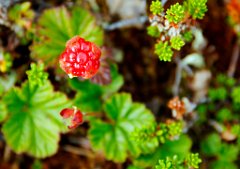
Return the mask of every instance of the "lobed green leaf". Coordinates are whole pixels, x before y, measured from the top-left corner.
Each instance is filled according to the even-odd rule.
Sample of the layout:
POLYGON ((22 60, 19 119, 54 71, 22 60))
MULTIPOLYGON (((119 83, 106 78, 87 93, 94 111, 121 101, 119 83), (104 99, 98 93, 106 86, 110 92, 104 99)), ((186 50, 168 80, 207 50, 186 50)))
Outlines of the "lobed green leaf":
POLYGON ((98 45, 102 45, 103 41, 103 32, 101 28, 96 25, 95 18, 87 11, 83 9, 77 7, 73 8, 70 13, 65 7, 55 8, 46 10, 39 19, 38 24, 39 29, 37 31, 37 35, 39 39, 36 38, 32 47, 31 48, 31 54, 33 58, 42 59, 46 64, 50 64, 54 65, 58 61, 57 58, 63 51, 65 47, 65 43, 71 38, 76 35, 78 35, 87 40, 93 42, 98 45))
POLYGON ((5 137, 8 144, 12 149, 18 153, 27 153, 35 157, 39 158, 43 158, 52 155, 57 151, 60 131, 66 131, 66 127, 63 123, 59 114, 62 109, 70 106, 70 102, 69 102, 64 94, 58 92, 54 92, 52 86, 49 81, 45 81, 45 83, 37 88, 31 88, 28 81, 23 84, 21 88, 14 88, 4 96, 3 100, 6 105, 9 114, 9 118, 3 126, 3 132, 5 137))
POLYGON ((150 124, 154 122, 154 118, 150 111, 142 104, 138 103, 133 103, 130 94, 124 93, 116 94, 109 98, 103 106, 107 116, 108 120, 107 122, 100 120, 95 120, 97 119, 91 121, 91 127, 89 133, 90 140, 94 149, 103 151, 107 159, 112 160, 117 162, 121 162, 125 161, 129 153, 133 156, 138 156, 140 153, 140 149, 134 140, 130 139, 130 134, 137 128, 141 128, 143 122, 146 124, 150 124))

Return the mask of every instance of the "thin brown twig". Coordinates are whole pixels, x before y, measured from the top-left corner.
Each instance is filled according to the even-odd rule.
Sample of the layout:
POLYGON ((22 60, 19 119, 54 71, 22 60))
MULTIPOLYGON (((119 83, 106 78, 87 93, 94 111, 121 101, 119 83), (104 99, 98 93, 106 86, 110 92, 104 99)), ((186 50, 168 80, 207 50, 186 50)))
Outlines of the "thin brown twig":
POLYGON ((82 149, 82 148, 69 145, 67 145, 63 147, 63 150, 67 152, 69 152, 73 154, 84 156, 88 157, 89 158, 93 158, 95 157, 94 152, 93 154, 90 150, 82 149))
POLYGON ((179 56, 176 56, 175 58, 175 62, 177 66, 176 68, 175 79, 172 89, 172 92, 174 96, 178 96, 179 94, 179 90, 182 77, 182 70, 185 70, 186 72, 189 76, 193 76, 193 72, 191 68, 186 64, 183 63, 179 56))
POLYGON ((3 160, 4 162, 8 162, 10 160, 11 154, 11 150, 9 146, 7 145, 6 144, 4 151, 3 160))
POLYGON ((228 71, 227 73, 229 77, 233 77, 236 70, 237 65, 239 56, 239 46, 237 42, 234 47, 233 52, 229 66, 228 71))
POLYGON ((178 96, 179 92, 179 89, 181 80, 182 66, 180 58, 177 56, 175 59, 175 61, 177 65, 175 76, 175 79, 174 84, 172 88, 172 92, 174 96, 178 96))

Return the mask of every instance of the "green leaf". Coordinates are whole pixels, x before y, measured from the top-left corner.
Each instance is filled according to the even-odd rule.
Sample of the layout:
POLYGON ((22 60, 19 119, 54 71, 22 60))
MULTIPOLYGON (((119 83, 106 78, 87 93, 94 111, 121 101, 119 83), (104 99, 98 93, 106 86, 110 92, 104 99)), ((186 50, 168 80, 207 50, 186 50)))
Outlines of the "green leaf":
POLYGON ((219 160, 233 162, 231 161, 235 161, 238 157, 239 151, 239 147, 238 149, 237 145, 231 144, 222 143, 220 150, 220 153, 219 151, 218 156, 219 160))
POLYGON ((180 50, 182 47, 183 45, 184 47, 185 43, 180 36, 174 36, 176 37, 172 37, 170 41, 171 45, 172 48, 176 50, 180 50))
POLYGON ((217 119, 221 122, 232 120, 233 117, 231 113, 231 110, 227 108, 222 108, 217 112, 216 119, 217 119))
POLYGON ((31 166, 32 169, 43 169, 43 165, 41 161, 39 159, 35 159, 32 165, 31 166))
POLYGON ((161 14, 164 10, 163 6, 162 5, 161 1, 157 0, 156 1, 152 1, 150 6, 150 10, 154 15, 161 14))
POLYGON ((202 19, 207 11, 207 4, 206 6, 207 0, 188 0, 186 1, 185 1, 184 5, 186 9, 187 11, 188 9, 188 12, 192 15, 193 19, 202 19))
POLYGON ((7 116, 7 111, 6 106, 2 101, 1 99, 0 106, 0 122, 4 121, 7 116))
POLYGON ((76 105, 81 111, 86 112, 97 112, 101 110, 102 102, 101 95, 102 97, 102 91, 100 86, 96 84, 91 83, 89 80, 83 81, 78 80, 77 78, 72 78, 74 79, 69 79, 70 86, 77 91, 77 93, 74 100, 74 105, 76 105))
POLYGON ((171 7, 167 9, 166 13, 166 17, 169 21, 170 22, 174 22, 176 24, 182 21, 185 15, 184 8, 183 6, 178 3, 175 4, 170 6, 171 7))
POLYGON ((157 26, 148 26, 147 29, 147 34, 153 37, 159 37, 160 35, 160 31, 159 31, 157 26))
POLYGON ((127 169, 144 169, 144 168, 132 165, 130 167, 129 165, 127 169))
POLYGON ((199 164, 203 161, 199 158, 199 154, 197 153, 190 153, 186 158, 185 160, 189 168, 195 168, 195 169, 199 168, 199 164))
POLYGON ((238 169, 238 167, 236 166, 237 165, 231 162, 218 160, 216 161, 215 161, 210 164, 210 168, 213 169, 238 169))
POLYGON ((186 135, 181 135, 178 140, 172 141, 167 141, 163 146, 158 149, 158 152, 159 158, 166 158, 168 156, 172 156, 177 155, 180 160, 185 158, 188 153, 189 152, 192 145, 192 142, 190 138, 186 135))
POLYGON ((158 163, 155 167, 155 169, 179 169, 180 167, 180 163, 177 158, 177 156, 172 157, 174 158, 170 157, 165 158, 167 159, 162 159, 158 161, 158 163))
POLYGON ((149 126, 144 126, 143 124, 143 127, 135 129, 131 134, 131 139, 135 141, 140 147, 143 154, 147 154, 155 151, 156 147, 158 147, 159 143, 158 139, 155 135, 157 127, 157 125, 156 124, 152 124, 149 126))
POLYGON ((43 158, 52 155, 57 151, 60 131, 65 131, 66 127, 63 123, 59 114, 62 109, 71 105, 63 93, 55 92, 54 93, 52 85, 47 80, 43 85, 36 88, 30 88, 29 82, 25 82, 22 86, 22 88, 14 88, 3 97, 4 101, 6 104, 8 112, 10 116, 9 118, 3 126, 3 132, 5 137, 8 144, 15 152, 19 153, 23 153, 25 152, 35 157, 39 158, 43 158))
POLYGON ((43 85, 47 78, 48 78, 48 74, 45 72, 44 71, 44 64, 42 63, 37 64, 33 63, 31 65, 31 70, 29 70, 25 73, 27 73, 30 86, 32 87, 40 85, 43 85))
POLYGON ((91 127, 89 133, 90 140, 94 149, 103 151, 107 159, 112 160, 118 162, 125 162, 129 152, 131 156, 136 156, 140 154, 140 149, 136 143, 135 145, 135 141, 130 139, 131 133, 137 128, 141 128, 143 122, 147 125, 154 123, 154 118, 150 111, 142 104, 132 102, 130 94, 124 93, 116 94, 109 98, 104 105, 104 110, 106 113, 108 119, 107 122, 100 120, 95 120, 97 119, 91 121, 91 127))
POLYGON ((207 121, 207 114, 208 108, 206 104, 202 104, 198 105, 198 107, 196 109, 198 113, 199 119, 198 118, 198 123, 200 123, 200 124, 207 121))
POLYGON ((188 32, 184 32, 182 36, 183 36, 183 38, 186 42, 190 42, 193 38, 193 36, 192 31, 186 31, 188 32))
MULTIPOLYGON (((31 21, 33 20, 34 16, 34 11, 30 9, 31 5, 31 2, 23 2, 20 4, 16 4, 10 8, 8 12, 8 16, 9 20, 13 22, 21 27, 23 27, 31 21)), ((19 29, 18 30, 19 32, 19 29)))
POLYGON ((239 104, 240 104, 240 86, 236 86, 238 87, 234 87, 231 94, 231 97, 234 103, 239 104))
POLYGON ((240 138, 240 124, 235 124, 233 125, 232 125, 231 129, 231 133, 235 135, 240 138))
POLYGON ((222 100, 222 101, 226 99, 228 94, 227 90, 225 89, 227 88, 221 87, 217 88, 210 88, 209 90, 209 94, 208 92, 209 98, 213 101, 222 100))
POLYGON ((218 74, 216 80, 218 83, 218 84, 223 85, 229 87, 233 87, 235 85, 236 81, 234 78, 230 77, 226 76, 228 75, 222 74, 218 74))
POLYGON ((201 142, 201 151, 205 154, 209 156, 213 156, 218 154, 220 152, 221 148, 221 139, 218 134, 214 133, 210 134, 201 142))
POLYGON ((57 149, 58 145, 57 143, 59 139, 58 129, 57 126, 52 123, 51 120, 37 113, 34 114, 34 118, 30 115, 27 113, 23 112, 21 113, 17 113, 10 117, 10 119, 4 124, 3 131, 5 135, 7 142, 15 152, 19 153, 27 151, 30 154, 36 157, 46 157, 47 155, 51 155, 55 153, 57 149))
POLYGON ((102 102, 107 98, 120 89, 123 84, 123 76, 118 73, 116 65, 111 65, 111 75, 112 81, 110 84, 103 86, 97 85, 99 84, 94 84, 87 80, 85 81, 81 81, 76 78, 72 79, 69 79, 70 86, 75 90, 77 91, 77 93, 74 100, 75 105, 83 111, 86 112, 96 112, 101 111, 102 107, 102 102))
POLYGON ((111 74, 111 78, 112 80, 110 84, 102 86, 102 91, 103 93, 102 98, 106 99, 107 98, 116 92, 123 86, 124 82, 123 76, 122 75, 118 73, 118 69, 117 65, 113 64, 111 65, 110 66, 111 74))
POLYGON ((43 60, 47 64, 52 64, 52 65, 56 64, 58 56, 63 52, 65 47, 65 43, 71 38, 76 35, 80 35, 81 37, 98 45, 102 45, 103 41, 103 32, 101 28, 96 25, 95 18, 87 11, 83 9, 76 7, 71 10, 69 13, 65 7, 60 7, 46 10, 40 18, 38 24, 39 29, 37 31, 37 35, 39 39, 35 39, 34 43, 31 49, 33 58, 37 58, 43 60))
POLYGON ((171 46, 169 46, 168 42, 164 42, 164 43, 161 41, 160 41, 156 44, 155 45, 155 51, 154 51, 158 56, 161 61, 171 61, 172 55, 173 57, 173 52, 171 48, 171 46))

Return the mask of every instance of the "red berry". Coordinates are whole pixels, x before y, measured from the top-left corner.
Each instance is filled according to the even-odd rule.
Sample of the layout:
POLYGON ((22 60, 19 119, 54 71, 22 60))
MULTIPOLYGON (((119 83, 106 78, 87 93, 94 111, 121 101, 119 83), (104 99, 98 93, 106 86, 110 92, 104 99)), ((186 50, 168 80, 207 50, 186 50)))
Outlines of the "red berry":
POLYGON ((75 36, 66 43, 66 47, 64 51, 60 56, 59 60, 60 66, 70 77, 81 77, 86 79, 90 78, 96 74, 98 70, 100 65, 100 61, 101 51, 94 43, 86 41, 82 38, 79 36, 75 36))
POLYGON ((60 114, 66 121, 64 122, 66 122, 69 129, 72 129, 77 127, 81 124, 83 123, 83 116, 82 112, 75 107, 73 108, 66 108, 61 111, 60 114))

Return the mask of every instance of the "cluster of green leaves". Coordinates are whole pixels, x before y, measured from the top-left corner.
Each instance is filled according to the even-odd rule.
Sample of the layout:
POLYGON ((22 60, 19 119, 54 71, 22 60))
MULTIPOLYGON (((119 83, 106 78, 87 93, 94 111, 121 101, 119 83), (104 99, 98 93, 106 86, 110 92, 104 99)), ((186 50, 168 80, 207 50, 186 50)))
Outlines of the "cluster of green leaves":
POLYGON ((134 143, 136 142, 130 139, 130 133, 134 131, 137 128, 141 128, 143 120, 146 125, 154 124, 154 118, 151 112, 143 104, 137 103, 132 102, 131 95, 126 93, 119 93, 121 94, 116 94, 109 98, 104 104, 103 109, 107 116, 107 120, 102 120, 98 118, 92 118, 90 123, 91 127, 89 131, 89 137, 91 142, 94 149, 101 150, 103 151, 107 159, 119 162, 124 162, 129 154, 134 157, 138 157, 141 152, 141 147, 134 143))
POLYGON ((182 133, 183 127, 183 122, 181 121, 177 122, 173 122, 168 124, 162 123, 159 125, 159 130, 157 132, 157 136, 159 137, 159 141, 162 143, 165 143, 167 139, 168 140, 171 140, 175 138, 175 139, 179 137, 182 133))
POLYGON ((176 155, 172 157, 173 158, 167 157, 167 158, 163 160, 159 160, 158 165, 155 166, 156 169, 175 169, 180 168, 180 166, 181 162, 179 161, 178 160, 176 155))
POLYGON ((215 119, 218 126, 221 127, 221 130, 217 131, 222 133, 226 132, 228 133, 227 137, 232 141, 232 143, 222 141, 220 136, 216 133, 209 134, 201 143, 201 149, 203 153, 207 156, 212 157, 216 157, 216 160, 211 163, 209 168, 218 169, 224 169, 224 166, 228 166, 228 168, 234 169, 238 168, 234 162, 239 156, 240 144, 240 120, 239 122, 240 117, 239 113, 238 113, 240 109, 239 104, 239 100, 240 96, 239 89, 240 88, 237 84, 236 80, 223 74, 219 74, 216 78, 212 86, 209 90, 208 96, 210 100, 208 103, 201 104, 197 109, 200 116, 200 122, 203 123, 209 122, 206 120, 210 118, 215 119))
POLYGON ((48 75, 45 71, 44 73, 44 65, 42 64, 31 64, 31 70, 29 70, 26 72, 28 76, 29 82, 30 87, 34 88, 35 87, 42 86, 45 82, 48 77, 48 75))
POLYGON ((44 12, 39 19, 37 25, 38 29, 36 31, 36 35, 33 44, 31 48, 31 52, 32 58, 36 59, 40 59, 49 65, 53 65, 57 63, 57 59, 65 47, 65 43, 71 38, 76 35, 80 35, 81 37, 98 45, 103 45, 103 30, 97 26, 95 19, 89 12, 81 8, 77 7, 73 8, 70 13, 66 7, 60 7, 58 8, 48 9, 44 11, 44 12))
POLYGON ((22 3, 14 5, 8 12, 8 17, 11 23, 13 23, 13 24, 12 28, 18 36, 19 37, 21 38, 21 42, 26 44, 26 42, 27 42, 33 38, 34 30, 33 20, 35 16, 35 14, 33 10, 31 8, 31 3, 29 2, 22 2, 22 3))
POLYGON ((150 10, 154 15, 161 14, 164 10, 164 9, 162 5, 161 1, 157 0, 156 1, 152 1, 150 8, 150 10))
POLYGON ((207 5, 206 7, 207 0, 197 0, 199 1, 193 0, 186 0, 184 3, 184 7, 192 17, 194 19, 203 19, 204 16, 207 11, 207 5))
POLYGON ((199 158, 199 154, 197 153, 193 154, 195 153, 192 153, 188 155, 185 160, 186 164, 188 167, 189 168, 199 168, 199 164, 203 161, 199 158))
POLYGON ((160 157, 159 155, 167 152, 166 156, 171 152, 168 149, 175 146, 176 150, 174 147, 171 154, 178 154, 182 157, 189 152, 191 145, 191 140, 187 137, 181 137, 183 125, 181 122, 173 122, 168 124, 160 123, 157 127, 153 115, 143 104, 133 102, 130 94, 124 93, 115 94, 119 89, 123 83, 123 77, 117 73, 116 65, 112 65, 111 69, 112 75, 112 83, 106 86, 102 86, 95 84, 93 84, 89 81, 81 81, 77 79, 69 79, 70 85, 77 93, 73 101, 80 109, 86 112, 94 112, 97 116, 102 115, 97 112, 104 112, 104 116, 103 120, 98 117, 90 117, 86 119, 90 121, 90 129, 88 133, 88 136, 91 142, 93 149, 102 151, 105 155, 107 159, 119 162, 124 162, 129 157, 134 160, 135 166, 139 166, 138 163, 144 159, 142 155, 150 156, 154 155, 155 157, 146 164, 146 166, 152 166, 152 162, 156 163, 160 157), (167 145, 161 148, 159 147, 160 143, 164 143, 167 145), (178 148, 184 143, 185 145, 182 150, 178 148), (144 120, 144 126, 142 123, 144 120))
POLYGON ((158 164, 154 167, 157 169, 183 169, 190 168, 195 169, 199 168, 199 164, 203 161, 199 158, 199 154, 198 153, 194 154, 195 153, 189 153, 186 158, 182 161, 183 160, 179 160, 177 155, 175 155, 172 157, 167 157, 167 158, 163 160, 159 160, 158 164))
POLYGON ((157 54, 158 55, 160 60, 163 61, 171 61, 172 55, 173 57, 173 52, 171 48, 171 45, 170 47, 168 42, 164 42, 160 41, 156 44, 155 45, 155 54, 157 54))
POLYGON ((145 142, 153 141, 155 142, 164 143, 168 140, 173 140, 179 137, 182 133, 183 127, 183 122, 181 121, 177 121, 179 122, 164 123, 160 123, 157 125, 152 124, 152 125, 148 127, 144 127, 140 129, 135 130, 132 134, 132 137, 135 141, 141 143, 139 144, 143 144, 145 142))
MULTIPOLYGON (((239 116, 237 112, 237 110, 238 112, 240 107, 238 106, 240 102, 240 86, 238 85, 236 85, 236 81, 235 79, 222 74, 221 74, 219 75, 218 75, 215 82, 214 87, 210 88, 209 91, 208 96, 211 101, 207 106, 208 106, 209 111, 217 111, 217 117, 218 119, 222 119, 224 118, 221 118, 221 115, 225 114, 226 116, 230 114, 231 111, 232 116, 232 120, 235 119, 239 119, 239 116), (219 105, 220 103, 224 106, 222 106, 217 110, 216 109, 214 105, 218 103, 219 105)), ((225 119, 226 120, 230 120, 230 116, 228 119, 225 119)))
POLYGON ((178 3, 175 4, 170 6, 171 7, 167 9, 166 14, 166 20, 167 18, 169 22, 177 24, 177 23, 181 22, 184 18, 185 14, 184 7, 178 3))
POLYGON ((206 104, 202 104, 198 106, 198 112, 204 117, 207 112, 211 112, 215 115, 217 120, 219 120, 219 122, 224 122, 231 121, 239 119, 239 114, 236 112, 238 112, 240 108, 239 104, 240 98, 240 89, 239 85, 236 85, 236 80, 223 74, 219 74, 221 75, 218 75, 214 83, 214 86, 209 89, 208 96, 210 100, 210 102, 206 104), (216 108, 217 104, 221 105, 216 108))
MULTIPOLYGON (((191 144, 192 144, 191 139, 182 133, 183 125, 182 121, 167 123, 152 124, 148 127, 138 128, 131 133, 131 139, 135 141, 137 145, 141 146, 142 154, 138 157, 133 160, 133 165, 128 168, 132 167, 137 169, 141 169, 151 167, 153 163, 157 163, 159 159, 167 158, 168 156, 172 156, 176 155, 179 157, 179 161, 184 161, 187 157, 190 152, 191 144)), ((191 163, 192 165, 196 164, 191 159, 190 157, 189 161, 189 165, 191 163)), ((160 168, 163 166, 159 166, 160 168)))
POLYGON ((158 20, 163 20, 163 23, 155 23, 149 26, 147 29, 148 34, 153 37, 158 38, 158 42, 155 46, 155 52, 159 57, 160 61, 171 61, 173 54, 173 50, 180 50, 185 44, 185 42, 191 41, 192 37, 192 33, 190 29, 192 25, 187 24, 187 20, 194 19, 203 19, 204 15, 207 10, 207 5, 206 7, 207 0, 202 0, 198 1, 194 0, 185 0, 182 5, 178 3, 171 5, 164 14, 164 8, 159 0, 156 0, 151 2, 150 8, 150 12, 157 17, 162 18, 158 20), (184 24, 184 28, 182 28, 184 24))
MULTIPOLYGON (((166 11, 166 18, 171 22, 177 23, 181 22, 184 18, 186 14, 191 16, 194 19, 203 19, 204 16, 207 11, 207 4, 206 6, 207 0, 197 0, 199 1, 192 0, 186 0, 183 2, 183 6, 178 3, 175 4, 170 6, 166 11)), ((164 11, 164 9, 161 2, 158 0, 153 0, 150 6, 150 11, 155 15, 159 15, 163 13, 164 11)))
POLYGON ((31 3, 29 2, 24 2, 20 4, 17 4, 10 9, 8 13, 8 16, 11 21, 15 21, 19 26, 23 26, 27 24, 26 22, 29 20, 32 20, 34 16, 34 12, 30 9, 31 3))
POLYGON ((156 163, 160 160, 158 159, 164 159, 168 157, 172 157, 175 155, 177 155, 179 160, 183 161, 187 156, 190 152, 191 146, 192 146, 192 142, 190 138, 186 135, 182 134, 178 139, 174 140, 166 140, 166 142, 165 143, 160 145, 151 151, 146 152, 141 155, 137 158, 133 160, 133 166, 136 167, 143 169, 144 168, 153 167, 153 164, 158 164, 156 163))
POLYGON ((171 37, 170 44, 171 42, 171 47, 176 50, 180 50, 183 45, 184 47, 185 43, 181 37, 180 36, 176 36, 172 38, 171 37))
POLYGON ((137 128, 131 133, 131 135, 132 139, 138 143, 142 144, 147 142, 151 142, 153 139, 157 141, 155 142, 158 142, 157 135, 156 136, 157 129, 157 125, 155 124, 152 125, 139 128, 141 129, 137 128))
POLYGON ((222 141, 220 137, 217 133, 210 133, 201 143, 201 150, 204 155, 211 157, 216 157, 216 160, 211 163, 209 168, 216 169, 225 169, 227 165, 227 168, 230 169, 236 169, 238 168, 236 164, 233 162, 237 160, 239 156, 240 146, 240 142, 237 143, 239 144, 229 144, 225 142, 222 141))
POLYGON ((60 132, 66 131, 66 128, 61 119, 59 113, 62 109, 71 105, 66 96, 62 93, 53 91, 53 87, 47 79, 48 74, 43 71, 43 65, 38 66, 32 63, 31 69, 28 73, 28 79, 23 83, 21 87, 14 87, 4 95, 2 99, 3 103, 1 108, 5 110, 7 118, 4 124, 2 130, 5 138, 8 144, 15 152, 20 153, 24 152, 29 154, 33 156, 41 158, 49 156, 53 154, 57 151, 60 132), (34 72, 38 72, 37 74, 33 75, 34 72), (40 82, 37 86, 36 82, 40 82), (33 86, 30 84, 36 84, 33 86))

